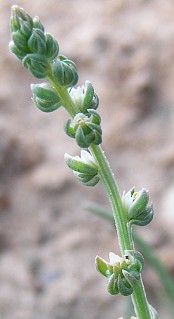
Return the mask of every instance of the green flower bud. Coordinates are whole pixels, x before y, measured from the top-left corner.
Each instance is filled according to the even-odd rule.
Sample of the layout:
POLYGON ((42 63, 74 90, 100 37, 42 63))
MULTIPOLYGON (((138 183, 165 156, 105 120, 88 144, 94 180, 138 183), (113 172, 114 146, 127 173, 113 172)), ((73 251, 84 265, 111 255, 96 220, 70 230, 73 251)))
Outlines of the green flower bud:
POLYGON ((37 16, 33 18, 33 28, 38 29, 39 29, 44 32, 45 31, 44 28, 43 24, 41 23, 39 17, 38 18, 37 16))
POLYGON ((68 58, 62 55, 61 54, 57 60, 53 62, 52 66, 52 70, 54 78, 60 85, 67 87, 71 87, 75 85, 77 83, 78 79, 77 69, 75 64, 73 61, 69 60, 68 59, 68 58))
POLYGON ((48 61, 45 56, 38 54, 36 54, 32 53, 34 54, 29 54, 22 60, 24 67, 25 67, 30 70, 33 75, 37 78, 41 79, 46 77, 47 76, 48 68, 49 68, 48 61))
POLYGON ((135 192, 134 188, 132 188, 132 189, 125 194, 126 193, 123 193, 122 200, 123 206, 127 213, 128 221, 130 225, 135 224, 135 225, 144 226, 148 224, 152 221, 153 217, 153 209, 152 205, 148 206, 147 206, 149 199, 148 191, 145 189, 143 189, 139 192, 135 192))
POLYGON ((21 61, 22 61, 26 54, 21 50, 18 49, 15 45, 13 41, 10 41, 9 46, 10 51, 15 54, 17 58, 21 61))
POLYGON ((109 263, 97 256, 96 259, 96 268, 103 276, 107 277, 107 289, 111 294, 115 294, 120 293, 125 296, 132 294, 134 288, 137 284, 140 277, 140 272, 143 266, 143 257, 139 252, 131 250, 133 251, 125 251, 125 258, 121 258, 117 255, 111 252, 109 255, 109 263))
MULTIPOLYGON (((52 70, 50 64, 57 56, 59 51, 59 47, 57 41, 49 34, 45 33, 44 27, 37 16, 33 19, 22 9, 17 6, 12 6, 11 24, 12 36, 12 41, 9 46, 11 51, 16 55, 19 60, 21 60, 24 66, 31 71, 32 74, 37 78, 46 78, 48 73, 52 70)), ((78 72, 75 72, 76 67, 73 68, 73 62, 66 59, 66 61, 60 62, 66 65, 63 67, 65 87, 68 81, 75 83, 75 74, 78 72), (71 68, 71 72, 67 70, 71 68), (73 75, 69 73, 73 73, 73 75)))
POLYGON ((17 5, 13 5, 15 6, 12 6, 11 12, 10 27, 12 32, 15 32, 20 30, 24 35, 29 35, 29 30, 31 31, 33 26, 33 22, 31 17, 21 8, 20 9, 17 5))
POLYGON ((66 121, 65 124, 64 129, 68 136, 75 138, 78 145, 83 148, 88 148, 92 143, 96 145, 99 145, 102 141, 102 131, 100 125, 101 120, 99 114, 94 110, 88 110, 88 115, 82 114, 84 113, 79 113, 71 120, 66 121))
POLYGON ((130 224, 138 225, 141 226, 145 226, 147 225, 152 221, 154 213, 153 207, 152 205, 147 207, 146 208, 137 218, 133 219, 130 220, 130 224))
POLYGON ((65 154, 65 161, 68 166, 68 167, 72 169, 74 174, 76 178, 86 186, 95 186, 98 182, 100 178, 98 172, 98 168, 91 154, 88 152, 84 150, 81 150, 81 157, 77 156, 73 157, 67 154, 65 154))
POLYGON ((88 113, 88 109, 95 109, 97 108, 99 104, 99 100, 97 96, 94 91, 94 89, 92 85, 89 81, 85 81, 85 86, 79 87, 77 89, 73 88, 72 89, 70 92, 71 97, 74 102, 77 106, 80 111, 81 112, 85 114, 88 113))
POLYGON ((25 55, 29 53, 30 52, 27 41, 26 37, 22 34, 21 33, 20 31, 15 31, 17 32, 12 33, 12 39, 14 43, 14 44, 17 48, 19 50, 25 53, 25 55))
POLYGON ((128 211, 128 215, 129 219, 135 218, 139 216, 144 210, 146 207, 148 203, 149 199, 148 191, 146 189, 142 189, 140 192, 136 193, 134 192, 133 196, 132 197, 132 204, 129 208, 128 211))
POLYGON ((58 55, 59 51, 59 47, 58 43, 49 33, 45 33, 46 46, 46 50, 45 55, 50 61, 54 60, 58 55))
POLYGON ((31 88, 33 95, 33 99, 37 107, 42 111, 47 112, 51 112, 57 109, 62 105, 61 100, 56 91, 50 84, 46 83, 43 83, 39 84, 33 84, 32 83, 31 88))
POLYGON ((43 31, 39 29, 33 29, 32 35, 31 36, 28 41, 28 45, 31 52, 36 53, 43 55, 45 55, 44 54, 46 50, 46 45, 45 36, 43 31))

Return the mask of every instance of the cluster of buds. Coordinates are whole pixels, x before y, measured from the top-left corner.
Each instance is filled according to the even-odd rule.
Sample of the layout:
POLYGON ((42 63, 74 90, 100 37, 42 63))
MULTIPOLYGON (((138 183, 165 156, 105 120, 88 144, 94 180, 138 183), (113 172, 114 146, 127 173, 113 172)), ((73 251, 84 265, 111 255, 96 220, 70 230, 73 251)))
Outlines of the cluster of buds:
POLYGON ((77 156, 74 157, 67 154, 65 154, 65 160, 68 166, 72 169, 75 176, 80 182, 86 186, 95 186, 98 182, 100 178, 99 176, 98 169, 98 168, 91 154, 88 152, 84 150, 81 150, 81 157, 77 156))
POLYGON ((152 205, 148 205, 149 199, 149 195, 147 190, 143 188, 140 192, 135 192, 134 188, 126 193, 123 194, 122 199, 123 205, 127 212, 127 215, 128 221, 131 225, 133 224, 141 226, 143 226, 147 225, 152 221, 154 212, 153 210, 153 206, 152 205))
POLYGON ((142 256, 139 252, 132 250, 126 250, 125 253, 125 257, 123 258, 120 257, 111 252, 109 255, 109 263, 97 255, 96 260, 96 268, 101 274, 107 278, 107 289, 110 294, 115 295, 119 293, 125 296, 131 295, 140 277, 140 273, 142 269, 144 264, 144 260, 142 256))
POLYGON ((97 95, 94 91, 93 85, 88 81, 86 81, 84 86, 70 89, 70 94, 71 98, 79 111, 76 115, 72 120, 67 120, 65 123, 64 128, 67 135, 71 137, 76 139, 77 144, 82 148, 88 148, 92 144, 99 145, 102 141, 102 132, 100 124, 101 123, 101 119, 99 115, 96 110, 99 104, 99 100, 97 95))
POLYGON ((12 6, 12 14, 10 23, 12 34, 12 40, 10 43, 10 48, 11 50, 23 64, 26 68, 30 70, 33 75, 37 78, 46 78, 50 73, 53 74, 57 82, 63 86, 70 87, 76 84, 78 80, 78 76, 76 67, 74 63, 65 57, 59 55, 59 46, 57 41, 50 34, 45 32, 43 24, 40 21, 38 17, 36 17, 33 19, 21 8, 17 6, 12 6))
MULTIPOLYGON (((54 111, 61 106, 66 107, 66 103, 71 103, 75 106, 76 113, 72 119, 66 121, 65 126, 65 131, 70 137, 75 138, 76 142, 82 148, 87 148, 92 144, 99 145, 102 141, 101 119, 96 110, 99 104, 99 100, 97 95, 94 91, 92 84, 87 80, 84 86, 75 88, 74 87, 78 80, 78 75, 75 63, 64 56, 59 54, 59 46, 57 41, 48 33, 46 33, 44 27, 38 17, 32 18, 21 8, 17 6, 13 6, 10 24, 12 33, 12 40, 10 43, 10 49, 23 64, 26 68, 30 70, 35 77, 40 79, 44 77, 48 82, 38 84, 32 84, 31 88, 33 95, 33 99, 36 105, 41 111, 48 112, 54 111), (68 102, 64 96, 67 92, 69 96, 68 102)), ((79 159, 66 156, 66 161, 68 165, 73 171, 76 177, 85 185, 92 186, 96 184, 99 180, 98 169, 92 155, 88 153, 82 152, 79 159)))

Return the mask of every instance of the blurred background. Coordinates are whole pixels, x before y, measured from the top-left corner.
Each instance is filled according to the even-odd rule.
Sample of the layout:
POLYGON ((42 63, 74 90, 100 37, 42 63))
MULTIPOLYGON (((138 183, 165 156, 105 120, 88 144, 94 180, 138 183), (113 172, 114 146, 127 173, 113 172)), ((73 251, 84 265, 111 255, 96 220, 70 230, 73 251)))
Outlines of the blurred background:
MULTIPOLYGON (((31 98, 30 83, 38 83, 9 52, 8 43, 10 39, 9 22, 11 5, 16 4, 23 7, 32 17, 39 16, 47 31, 56 37, 59 43, 61 53, 75 61, 79 71, 79 86, 87 79, 92 82, 100 99, 99 112, 102 116, 103 138, 103 146, 117 178, 121 193, 135 186, 136 191, 146 186, 150 193, 150 201, 154 204, 155 214, 153 222, 148 226, 136 230, 154 250, 172 276, 174 272, 173 246, 174 240, 173 224, 174 220, 174 49, 174 2, 170 0, 104 0, 58 0, 18 1, 0 0, 0 105, 1 109, 0 122, 0 283, 0 314, 3 319, 112 319, 123 315, 126 307, 124 298, 114 297, 107 293, 105 280, 95 271, 94 260, 97 254, 108 260, 109 250, 119 254, 115 231, 111 225, 86 211, 83 207, 85 200, 91 200, 110 207, 101 184, 89 189, 79 184, 64 163, 64 152, 79 156, 79 150, 74 141, 64 134, 63 123, 67 116, 63 109, 51 114, 44 114, 35 107, 31 98)), ((161 296, 161 283, 150 267, 146 264, 143 275, 150 301, 158 310, 161 318, 169 319, 164 306, 165 301, 161 296)))

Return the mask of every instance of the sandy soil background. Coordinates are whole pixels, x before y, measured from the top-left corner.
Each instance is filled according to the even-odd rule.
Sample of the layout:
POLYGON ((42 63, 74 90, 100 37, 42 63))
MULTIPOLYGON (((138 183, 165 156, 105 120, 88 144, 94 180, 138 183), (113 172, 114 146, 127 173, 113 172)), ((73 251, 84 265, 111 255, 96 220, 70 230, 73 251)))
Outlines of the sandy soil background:
MULTIPOLYGON (((103 137, 103 146, 117 177, 121 192, 134 186, 138 190, 145 186, 148 190, 155 209, 155 216, 151 225, 139 230, 143 238, 154 248, 160 259, 171 273, 174 274, 173 248, 174 238, 173 228, 174 218, 174 40, 174 2, 169 0, 136 0, 103 0, 58 0, 18 1, 0 0, 0 105, 1 109, 0 124, 0 272, 0 314, 3 319, 114 319, 122 315, 125 310, 125 299, 108 295, 106 291, 105 280, 95 271, 94 258, 98 254, 106 259, 110 250, 118 253, 117 243, 114 229, 104 221, 84 210, 83 203, 87 200, 93 200, 109 207, 102 185, 89 189, 82 186, 75 181, 70 170, 66 166, 63 159, 65 151, 76 156, 80 153, 74 141, 66 136, 63 129, 63 121, 68 117, 62 109, 50 114, 44 114, 35 107, 31 99, 30 84, 37 82, 8 51, 8 43, 10 39, 9 22, 11 4, 17 4, 23 7, 33 16, 38 15, 48 31, 58 39, 61 53, 76 61, 79 70, 80 86, 88 79, 92 82, 100 99, 100 113, 102 117, 103 137)), ((169 318, 164 307, 164 301, 160 296, 160 282, 147 264, 143 272, 148 293, 163 319, 169 318)))

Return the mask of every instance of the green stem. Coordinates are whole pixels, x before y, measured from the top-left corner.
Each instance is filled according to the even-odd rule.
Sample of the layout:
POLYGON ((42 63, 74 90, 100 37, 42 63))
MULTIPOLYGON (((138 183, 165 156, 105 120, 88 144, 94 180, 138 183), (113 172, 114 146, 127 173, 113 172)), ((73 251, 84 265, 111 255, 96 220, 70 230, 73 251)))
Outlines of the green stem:
MULTIPOLYGON (((100 146, 92 145, 89 148, 97 163, 99 167, 101 178, 105 186, 111 205, 113 212, 115 223, 117 231, 118 239, 122 255, 124 256, 124 251, 133 249, 132 244, 130 240, 129 234, 127 226, 127 220, 122 204, 118 188, 113 174, 109 165, 108 161, 105 156, 103 151, 100 146)), ((151 319, 151 316, 149 306, 146 295, 143 283, 141 278, 133 291, 132 298, 133 303, 135 312, 138 319, 151 319)))
POLYGON ((67 88, 63 87, 57 82, 55 81, 51 71, 51 69, 48 73, 48 79, 50 83, 51 83, 58 93, 58 94, 62 101, 62 103, 64 107, 70 116, 74 117, 78 112, 78 110, 76 106, 72 100, 68 91, 67 88))
POLYGON ((98 164, 100 175, 103 182, 105 186, 113 212, 118 238, 119 244, 121 251, 123 257, 124 255, 124 251, 133 249, 133 248, 129 239, 129 236, 127 228, 127 218, 123 209, 122 204, 121 198, 119 192, 114 176, 110 168, 108 160, 107 160, 103 151, 101 147, 93 144, 88 148, 98 164))
MULTIPOLYGON (((89 148, 90 152, 94 157, 98 165, 101 178, 104 184, 112 207, 116 228, 118 236, 119 245, 121 250, 122 256, 124 256, 124 251, 133 249, 128 230, 127 225, 127 218, 125 212, 123 208, 122 203, 117 184, 108 162, 101 147, 93 144, 89 148)), ((132 300, 134 305, 135 312, 138 319, 151 319, 150 311, 143 284, 140 277, 140 281, 134 289, 132 296, 132 300)), ((78 110, 74 104, 69 94, 68 90, 57 83, 54 79, 51 72, 49 72, 48 78, 51 83, 57 91, 62 100, 63 105, 69 114, 73 117, 78 113, 78 110)))

